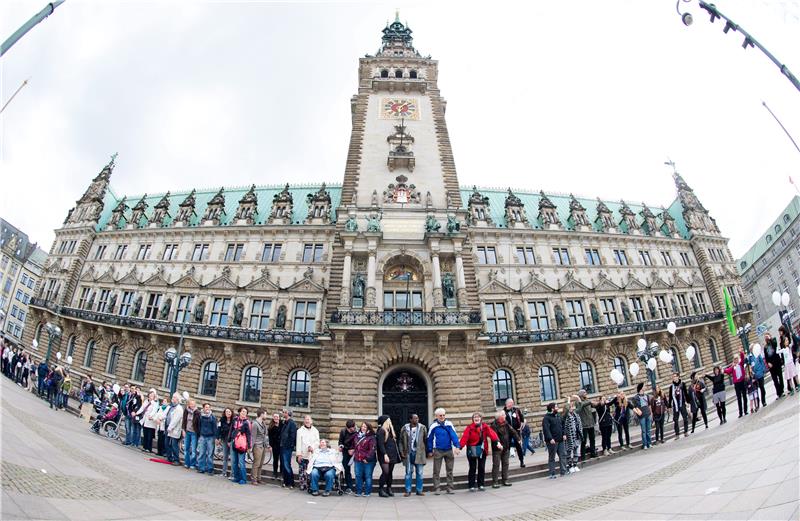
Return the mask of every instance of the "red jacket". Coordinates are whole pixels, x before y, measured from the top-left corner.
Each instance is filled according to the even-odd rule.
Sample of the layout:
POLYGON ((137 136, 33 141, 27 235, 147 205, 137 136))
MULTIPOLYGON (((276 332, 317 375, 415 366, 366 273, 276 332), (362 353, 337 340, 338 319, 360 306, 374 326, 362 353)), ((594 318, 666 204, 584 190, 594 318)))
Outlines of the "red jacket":
POLYGON ((740 366, 740 374, 738 378, 734 369, 734 364, 724 369, 724 373, 732 375, 733 380, 734 384, 741 382, 745 380, 744 353, 743 351, 740 351, 739 358, 740 356, 739 368, 740 366))
POLYGON ((498 442, 498 437, 494 430, 487 424, 481 422, 480 424, 470 423, 465 429, 460 440, 460 447, 480 445, 481 436, 483 437, 484 453, 488 453, 488 444, 490 439, 495 442, 498 442))

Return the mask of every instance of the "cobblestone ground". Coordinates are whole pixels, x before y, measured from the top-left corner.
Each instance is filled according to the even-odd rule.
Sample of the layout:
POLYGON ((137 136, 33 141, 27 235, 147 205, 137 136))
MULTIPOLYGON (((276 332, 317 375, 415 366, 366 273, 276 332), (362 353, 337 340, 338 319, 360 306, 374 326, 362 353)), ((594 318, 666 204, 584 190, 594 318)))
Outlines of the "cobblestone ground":
MULTIPOLYGON (((86 423, 69 414, 50 410, 45 403, 4 379, 0 388, 2 519, 489 519, 799 519, 800 401, 797 396, 774 401, 757 414, 740 419, 729 413, 730 422, 648 451, 639 451, 588 467, 578 474, 552 481, 540 479, 516 482, 513 487, 478 493, 460 491, 455 495, 385 499, 344 497, 317 498, 271 486, 258 487, 236 485, 218 477, 210 477, 152 462, 137 450, 130 450, 91 433, 86 423)), ((403 470, 395 470, 395 481, 403 470)))

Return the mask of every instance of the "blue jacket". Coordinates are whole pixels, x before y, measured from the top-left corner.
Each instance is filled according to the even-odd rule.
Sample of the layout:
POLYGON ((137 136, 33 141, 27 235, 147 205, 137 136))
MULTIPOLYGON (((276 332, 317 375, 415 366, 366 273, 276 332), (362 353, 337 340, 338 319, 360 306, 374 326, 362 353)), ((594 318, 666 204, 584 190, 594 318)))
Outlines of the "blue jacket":
POLYGON ((218 433, 217 428, 217 421, 213 414, 206 416, 200 412, 199 423, 199 436, 204 437, 209 437, 216 438, 218 433))
POLYGON ((443 424, 436 420, 430 426, 427 441, 427 452, 432 453, 434 449, 443 450, 449 450, 454 447, 460 447, 459 439, 452 423, 446 419, 443 424))
POLYGON ((757 357, 750 353, 749 358, 749 362, 753 371, 754 376, 759 379, 764 377, 766 370, 766 366, 765 361, 763 355, 760 355, 757 357))

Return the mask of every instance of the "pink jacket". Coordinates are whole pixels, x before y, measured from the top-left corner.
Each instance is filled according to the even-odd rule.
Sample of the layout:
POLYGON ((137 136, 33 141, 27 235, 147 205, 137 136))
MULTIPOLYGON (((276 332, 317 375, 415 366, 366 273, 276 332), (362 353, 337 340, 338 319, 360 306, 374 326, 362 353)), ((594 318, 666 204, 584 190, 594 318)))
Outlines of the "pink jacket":
POLYGON ((734 365, 727 367, 722 371, 727 374, 732 375, 733 380, 734 384, 739 383, 745 380, 744 356, 744 352, 741 350, 739 356, 740 360, 739 365, 738 378, 736 369, 734 365))

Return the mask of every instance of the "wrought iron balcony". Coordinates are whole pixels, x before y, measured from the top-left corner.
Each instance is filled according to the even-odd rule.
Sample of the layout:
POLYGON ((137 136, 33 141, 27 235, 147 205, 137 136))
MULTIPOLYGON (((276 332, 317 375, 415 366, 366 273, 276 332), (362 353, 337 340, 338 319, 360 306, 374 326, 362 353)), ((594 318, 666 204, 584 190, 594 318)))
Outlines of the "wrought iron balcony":
POLYGON ((734 311, 732 311, 736 314, 741 313, 752 311, 753 307, 752 303, 745 303, 743 304, 738 304, 734 306, 734 311))
MULTIPOLYGON (((319 344, 319 333, 278 330, 261 330, 229 326, 215 326, 200 324, 186 323, 184 335, 189 336, 225 340, 243 341, 253 343, 284 343, 314 345, 319 344)), ((90 321, 105 325, 130 328, 173 335, 180 335, 184 324, 177 322, 118 315, 98 312, 56 305, 39 298, 31 299, 31 305, 36 307, 45 308, 61 316, 90 321)))
POLYGON ((456 311, 434 312, 412 311, 367 311, 353 310, 336 312, 331 315, 330 324, 356 325, 403 326, 429 326, 478 325, 482 323, 480 311, 456 311))
POLYGON ((722 319, 725 315, 721 312, 714 312, 684 317, 676 317, 672 318, 612 325, 601 325, 576 328, 553 329, 533 331, 525 330, 487 333, 490 344, 509 344, 538 343, 560 341, 570 341, 624 335, 632 335, 644 332, 666 331, 668 322, 675 322, 677 328, 722 319))

